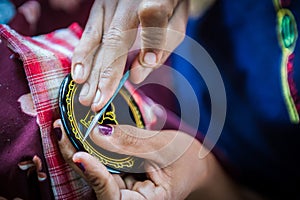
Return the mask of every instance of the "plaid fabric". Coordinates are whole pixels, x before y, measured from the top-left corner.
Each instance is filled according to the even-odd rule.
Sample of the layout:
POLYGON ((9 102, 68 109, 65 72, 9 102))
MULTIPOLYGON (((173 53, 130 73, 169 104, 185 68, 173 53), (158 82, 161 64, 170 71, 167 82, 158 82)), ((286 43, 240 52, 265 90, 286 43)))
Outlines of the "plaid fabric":
POLYGON ((37 119, 40 127, 41 139, 45 158, 47 163, 51 181, 52 188, 55 199, 90 199, 94 196, 92 190, 83 179, 72 170, 64 161, 59 151, 56 138, 53 132, 53 121, 58 118, 58 91, 63 78, 70 72, 71 58, 74 47, 77 44, 82 33, 82 29, 76 24, 72 24, 69 28, 58 30, 49 34, 31 38, 22 36, 17 33, 5 25, 0 25, 0 34, 1 38, 7 40, 9 46, 20 58, 23 61, 24 67, 35 106, 38 114, 37 119))
MULTIPOLYGON (((64 78, 70 71, 72 53, 82 34, 82 29, 76 22, 66 29, 61 29, 48 34, 34 37, 26 37, 19 34, 6 25, 0 25, 0 38, 5 39, 8 43, 9 48, 22 60, 34 104, 37 111, 37 118, 40 131, 44 154, 50 176, 52 189, 55 199, 94 199, 95 196, 92 190, 82 178, 66 164, 62 157, 58 148, 57 140, 53 131, 53 123, 55 119, 59 118, 58 103, 58 91, 61 83, 64 78)), ((154 111, 150 108, 156 103, 146 96, 140 91, 138 91, 127 81, 124 86, 132 95, 138 105, 147 129, 179 129, 180 120, 171 112, 167 110, 167 119, 154 111), (161 127, 160 121, 165 122, 161 127)), ((188 128, 181 129, 187 133, 191 130, 188 128)))

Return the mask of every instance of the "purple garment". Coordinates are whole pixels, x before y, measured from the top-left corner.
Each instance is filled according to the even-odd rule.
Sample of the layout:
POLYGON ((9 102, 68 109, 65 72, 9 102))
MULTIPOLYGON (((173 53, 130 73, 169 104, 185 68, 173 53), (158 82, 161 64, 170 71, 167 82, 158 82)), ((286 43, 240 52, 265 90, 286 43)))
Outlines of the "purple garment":
MULTIPOLYGON (((17 198, 26 199, 53 199, 52 190, 50 185, 49 174, 47 179, 41 182, 39 181, 35 170, 32 171, 28 170, 22 171, 18 165, 22 161, 31 161, 35 155, 42 159, 42 172, 48 174, 47 167, 43 154, 39 128, 36 121, 36 117, 29 116, 22 111, 18 100, 21 96, 30 93, 22 64, 16 59, 10 59, 11 53, 3 42, 0 46, 1 55, 0 60, 1 75, 0 80, 0 92, 2 99, 0 102, 1 109, 0 132, 0 160, 2 164, 0 167, 0 196, 9 199, 17 198)), ((179 119, 171 112, 167 111, 167 120, 165 124, 156 124, 151 128, 178 129, 179 119)), ((161 101, 165 104, 169 101, 171 105, 171 99, 163 95, 164 93, 155 93, 155 92, 164 90, 154 90, 149 86, 143 91, 146 93, 152 93, 152 96, 156 97, 156 101, 160 103, 160 99, 157 97, 161 97, 161 101)), ((165 119, 160 119, 158 115, 158 122, 162 121, 165 122, 165 119)), ((189 128, 184 131, 188 132, 189 128)))
MULTIPOLYGON (((17 198, 26 199, 53 199, 53 196, 46 164, 43 154, 39 128, 36 121, 36 117, 30 116, 22 112, 18 99, 22 96, 30 92, 23 68, 22 63, 14 59, 9 58, 11 53, 4 43, 0 43, 0 91, 1 97, 0 106, 1 106, 0 125, 0 198, 3 197, 9 199, 17 198), (42 172, 46 173, 48 178, 42 182, 38 181, 37 172, 31 168, 27 170, 21 170, 18 164, 23 161, 31 161, 36 154, 41 160, 42 172)), ((36 33, 32 33, 28 30, 29 26, 24 17, 19 14, 14 18, 10 25, 19 32, 26 35, 34 35, 40 33, 47 33, 59 28, 68 26, 72 21, 79 21, 84 26, 87 16, 92 1, 89 1, 89 5, 84 6, 85 11, 79 15, 74 19, 62 17, 62 14, 58 15, 61 20, 56 20, 54 24, 46 14, 50 10, 45 10, 42 14, 41 18, 38 23, 38 28, 36 33)), ((156 85, 149 85, 142 88, 145 94, 164 106, 175 110, 175 102, 170 96, 170 92, 166 89, 156 85)), ((177 120, 176 117, 172 118, 168 113, 168 119, 164 127, 176 129, 177 120)), ((161 78, 159 71, 152 75, 157 78, 161 78)), ((172 82, 168 75, 164 74, 164 79, 172 82)))
POLYGON ((16 197, 24 199, 51 199, 52 195, 50 185, 50 181, 48 178, 42 182, 39 182, 35 171, 30 172, 21 170, 18 166, 19 162, 30 160, 36 155, 42 159, 42 171, 47 173, 47 169, 45 161, 43 157, 39 128, 36 121, 36 117, 30 116, 22 112, 18 99, 23 95, 29 93, 29 89, 21 63, 19 63, 9 58, 11 53, 3 43, 0 46, 1 57, 0 58, 0 92, 1 96, 0 107, 0 161, 0 196, 10 199, 16 198, 16 197))

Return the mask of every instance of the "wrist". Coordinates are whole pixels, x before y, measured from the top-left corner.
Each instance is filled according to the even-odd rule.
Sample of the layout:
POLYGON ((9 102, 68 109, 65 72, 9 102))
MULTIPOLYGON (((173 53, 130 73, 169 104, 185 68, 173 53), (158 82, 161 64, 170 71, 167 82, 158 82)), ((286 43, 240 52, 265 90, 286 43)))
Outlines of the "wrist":
POLYGON ((221 166, 212 153, 208 153, 205 157, 201 159, 198 154, 198 159, 203 166, 205 164, 204 169, 198 179, 197 183, 188 199, 195 199, 192 197, 202 198, 212 200, 237 200, 241 199, 238 186, 226 173, 221 166))

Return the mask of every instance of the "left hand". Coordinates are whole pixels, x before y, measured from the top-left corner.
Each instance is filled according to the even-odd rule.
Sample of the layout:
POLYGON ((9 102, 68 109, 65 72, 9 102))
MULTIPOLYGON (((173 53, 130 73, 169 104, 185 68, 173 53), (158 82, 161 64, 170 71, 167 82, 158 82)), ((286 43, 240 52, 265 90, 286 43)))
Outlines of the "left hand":
MULTIPOLYGON (((113 126, 112 135, 108 136, 101 134, 101 126, 94 129, 90 136, 95 143, 105 149, 114 152, 140 157, 145 159, 145 172, 148 179, 143 181, 136 181, 133 176, 128 176, 122 177, 116 174, 110 174, 104 165, 100 163, 97 159, 85 152, 76 152, 66 136, 60 120, 54 122, 54 127, 60 127, 63 133, 62 138, 59 142, 59 146, 62 154, 66 161, 83 177, 88 181, 93 188, 96 194, 98 199, 184 199, 193 191, 199 188, 206 180, 208 172, 208 161, 214 160, 212 154, 203 159, 198 158, 199 151, 202 146, 199 142, 190 136, 182 132, 169 130, 157 132, 141 129, 135 127, 124 125, 113 126), (81 171, 76 163, 84 166, 84 171, 81 171)), ((104 127, 107 131, 109 132, 110 128, 104 127)))

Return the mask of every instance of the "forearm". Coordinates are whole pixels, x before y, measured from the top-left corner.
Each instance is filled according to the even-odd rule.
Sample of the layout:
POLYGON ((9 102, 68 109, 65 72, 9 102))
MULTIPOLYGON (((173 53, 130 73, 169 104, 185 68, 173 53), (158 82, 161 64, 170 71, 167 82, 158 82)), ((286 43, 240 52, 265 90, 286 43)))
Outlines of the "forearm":
POLYGON ((196 199, 215 200, 239 200, 243 199, 244 200, 262 200, 264 199, 257 194, 237 184, 223 169, 212 153, 208 153, 210 154, 204 159, 207 159, 206 164, 207 162, 207 172, 204 178, 199 185, 199 187, 192 193, 191 193, 187 199, 192 200, 196 199))

